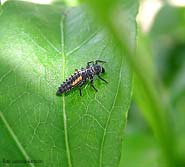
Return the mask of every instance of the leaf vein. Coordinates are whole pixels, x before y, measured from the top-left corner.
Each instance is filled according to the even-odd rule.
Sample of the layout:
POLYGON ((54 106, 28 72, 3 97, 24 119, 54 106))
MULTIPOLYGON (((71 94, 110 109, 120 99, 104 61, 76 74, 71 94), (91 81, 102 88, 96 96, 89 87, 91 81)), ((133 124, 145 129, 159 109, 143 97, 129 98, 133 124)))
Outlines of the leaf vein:
MULTIPOLYGON (((63 112, 63 117, 64 129, 65 143, 66 149, 66 153, 68 164, 69 167, 72 167, 72 165, 70 151, 69 143, 68 132, 67 121, 67 117, 65 103, 65 97, 63 93, 62 100, 63 108, 62 106, 63 112)), ((65 71, 65 57, 66 55, 65 50, 65 46, 64 31, 64 20, 65 16, 64 15, 61 19, 60 27, 61 29, 61 39, 62 55, 62 78, 64 81, 65 71)))
POLYGON ((114 108, 118 94, 119 89, 121 81, 122 69, 123 59, 122 57, 122 61, 120 69, 118 84, 116 91, 115 97, 114 98, 113 103, 108 116, 105 126, 102 138, 102 140, 100 148, 99 162, 99 166, 102 167, 103 159, 103 149, 105 141, 105 139, 107 132, 108 127, 110 122, 110 117, 111 119, 112 112, 114 108))
POLYGON ((99 31, 98 29, 97 31, 96 31, 93 33, 86 39, 73 49, 65 54, 67 55, 65 56, 68 56, 72 54, 78 50, 82 47, 92 39, 96 36, 99 31))
MULTIPOLYGON (((21 144, 18 138, 10 126, 6 119, 1 111, 0 110, 0 114, 1 120, 2 120, 4 124, 11 136, 14 140, 17 145, 17 146, 26 160, 31 160, 29 156, 26 151, 21 144)), ((32 163, 30 163, 28 164, 32 167, 34 167, 36 166, 32 163)))

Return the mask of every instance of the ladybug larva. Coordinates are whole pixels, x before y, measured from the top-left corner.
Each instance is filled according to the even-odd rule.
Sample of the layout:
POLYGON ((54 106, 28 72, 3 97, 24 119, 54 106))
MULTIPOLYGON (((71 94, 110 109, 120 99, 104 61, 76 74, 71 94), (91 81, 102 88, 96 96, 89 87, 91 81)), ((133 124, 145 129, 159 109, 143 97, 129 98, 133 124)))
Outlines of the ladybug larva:
POLYGON ((93 89, 97 92, 97 90, 93 84, 94 80, 95 75, 96 76, 100 79, 106 83, 109 83, 99 75, 103 74, 101 73, 105 73, 105 69, 98 63, 104 64, 102 63, 106 63, 105 61, 97 60, 95 62, 93 61, 88 62, 86 68, 81 68, 81 70, 75 70, 75 73, 69 77, 66 81, 61 84, 56 93, 56 95, 60 96, 61 95, 68 92, 72 89, 75 88, 79 88, 80 93, 80 97, 82 95, 82 91, 81 90, 83 85, 89 82, 93 89))

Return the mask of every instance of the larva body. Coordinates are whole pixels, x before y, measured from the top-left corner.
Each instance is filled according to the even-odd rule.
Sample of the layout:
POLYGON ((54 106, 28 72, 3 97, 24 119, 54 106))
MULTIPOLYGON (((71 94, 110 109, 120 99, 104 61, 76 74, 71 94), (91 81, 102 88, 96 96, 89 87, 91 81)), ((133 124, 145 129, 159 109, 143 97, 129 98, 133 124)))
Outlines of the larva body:
POLYGON ((81 90, 82 86, 89 81, 92 87, 97 91, 93 84, 94 78, 96 75, 102 80, 107 83, 107 81, 100 77, 100 74, 105 72, 105 70, 102 66, 98 64, 98 62, 102 63, 106 63, 104 61, 96 60, 94 64, 94 61, 88 62, 86 68, 81 68, 81 70, 76 70, 76 72, 64 82, 60 86, 57 91, 56 95, 61 95, 68 92, 72 89, 78 87, 80 91, 80 95, 82 95, 81 90))

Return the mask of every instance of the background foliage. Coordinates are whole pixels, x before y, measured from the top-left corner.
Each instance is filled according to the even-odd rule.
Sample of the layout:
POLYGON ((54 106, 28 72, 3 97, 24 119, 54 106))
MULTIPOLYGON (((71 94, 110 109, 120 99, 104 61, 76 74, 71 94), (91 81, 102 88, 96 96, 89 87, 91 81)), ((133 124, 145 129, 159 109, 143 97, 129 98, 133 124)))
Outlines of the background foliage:
MULTIPOLYGON (((167 138, 165 141, 173 140, 173 146, 174 144, 173 153, 174 162, 173 166, 185 166, 185 162, 184 153, 185 153, 184 136, 183 127, 184 129, 184 115, 185 111, 183 106, 182 101, 184 101, 185 85, 183 74, 184 64, 184 50, 185 46, 184 39, 184 27, 185 29, 184 20, 184 14, 185 12, 184 7, 175 7, 165 2, 164 5, 157 14, 155 18, 154 22, 150 30, 146 35, 142 33, 139 44, 144 45, 142 50, 145 50, 145 55, 149 56, 155 69, 157 76, 157 78, 154 83, 158 83, 156 89, 159 89, 159 81, 162 86, 163 93, 159 94, 159 99, 164 107, 168 106, 168 110, 169 112, 164 119, 166 120, 170 120, 170 128, 167 130, 173 133, 172 138, 167 138), (164 100, 160 98, 165 96, 164 100)), ((161 154, 159 151, 164 145, 159 146, 157 142, 153 139, 153 135, 150 129, 147 124, 144 120, 147 116, 143 117, 139 112, 144 112, 136 106, 136 101, 139 107, 139 101, 135 97, 129 114, 130 124, 128 123, 127 129, 126 134, 127 132, 126 138, 128 139, 124 144, 128 150, 128 154, 125 155, 124 163, 125 163, 129 166, 134 166, 135 163, 141 166, 161 166, 161 154), (129 157, 136 157, 136 162, 132 162, 129 157)), ((168 144, 167 147, 171 148, 172 144, 168 144)), ((149 108, 148 111, 150 115, 151 108, 149 108)), ((171 159, 167 161, 169 161, 172 165, 171 159)), ((160 137, 163 139, 163 136, 160 137)))

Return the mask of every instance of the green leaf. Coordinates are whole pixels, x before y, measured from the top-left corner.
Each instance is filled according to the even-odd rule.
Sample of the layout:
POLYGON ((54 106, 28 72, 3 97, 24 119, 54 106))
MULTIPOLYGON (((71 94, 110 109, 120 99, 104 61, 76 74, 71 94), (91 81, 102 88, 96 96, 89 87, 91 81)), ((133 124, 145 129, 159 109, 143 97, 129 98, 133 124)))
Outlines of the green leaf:
POLYGON ((172 127, 172 121, 170 115, 170 107, 165 95, 164 90, 160 82, 156 83, 158 80, 156 69, 153 71, 152 67, 149 66, 152 62, 146 62, 151 59, 146 60, 145 57, 152 55, 146 55, 145 48, 139 46, 144 44, 138 41, 137 52, 132 46, 132 37, 130 32, 133 32, 131 28, 128 23, 132 18, 134 21, 134 16, 137 11, 138 1, 120 0, 110 1, 112 0, 88 0, 89 4, 93 10, 99 17, 102 22, 106 26, 110 33, 114 35, 116 41, 119 45, 121 50, 126 50, 126 57, 136 75, 136 86, 137 84, 136 93, 136 99, 138 104, 146 119, 150 125, 161 146, 164 159, 165 166, 175 166, 175 153, 174 149, 175 143, 172 127), (123 7, 127 6, 124 11, 120 9, 121 4, 123 7))
POLYGON ((178 77, 178 73, 180 73, 182 68, 184 67, 185 59, 184 61, 184 56, 185 48, 184 50, 185 41, 184 36, 185 36, 184 32, 185 26, 185 11, 183 7, 176 7, 168 5, 164 5, 159 12, 156 17, 153 25, 149 34, 151 38, 153 48, 152 49, 158 66, 158 70, 165 84, 168 88, 178 80, 180 80, 175 77, 178 77))
POLYGON ((163 6, 158 13, 155 19, 155 21, 150 31, 150 36, 155 39, 158 38, 162 35, 163 35, 163 40, 165 39, 166 35, 168 35, 172 37, 176 37, 176 39, 180 39, 180 40, 184 41, 184 40, 183 36, 185 35, 184 31, 185 25, 185 18, 184 16, 185 12, 184 7, 175 7, 168 4, 167 4, 163 6))
POLYGON ((52 5, 39 5, 23 2, 9 1, 2 6, 3 11, 0 17, 0 113, 1 120, 0 127, 1 134, 0 147, 0 159, 7 160, 41 160, 41 163, 28 163, 23 165, 34 166, 62 166, 89 167, 118 166, 120 160, 123 131, 126 121, 127 112, 130 104, 132 88, 132 74, 125 58, 125 53, 121 52, 107 32, 102 28, 96 25, 96 21, 91 15, 85 6, 78 8, 65 9, 65 7, 52 5), (68 77, 73 73, 75 68, 85 67, 87 62, 96 59, 104 60, 107 62, 104 66, 106 73, 101 76, 110 82, 107 85, 100 80, 95 80, 94 85, 98 90, 97 94, 88 84, 82 91, 83 94, 81 98, 78 90, 73 91, 67 96, 57 97, 55 94, 59 85, 68 77))

